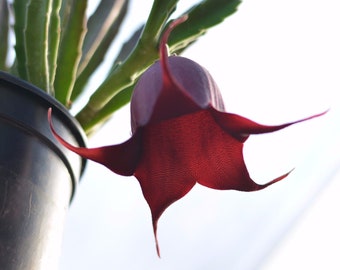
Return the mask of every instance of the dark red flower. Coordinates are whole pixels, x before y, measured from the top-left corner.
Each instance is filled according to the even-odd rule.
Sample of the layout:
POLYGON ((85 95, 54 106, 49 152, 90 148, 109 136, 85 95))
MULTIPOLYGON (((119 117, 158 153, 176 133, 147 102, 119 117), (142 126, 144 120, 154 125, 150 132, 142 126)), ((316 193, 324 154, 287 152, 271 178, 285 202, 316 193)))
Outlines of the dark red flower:
POLYGON ((49 113, 49 119, 53 133, 64 146, 84 157, 103 164, 117 174, 128 176, 133 175, 138 179, 144 196, 151 210, 157 250, 159 254, 156 232, 158 219, 167 207, 188 193, 196 183, 215 189, 225 190, 230 189, 242 191, 254 191, 262 189, 286 177, 289 173, 284 174, 266 184, 257 184, 250 177, 244 162, 242 151, 244 143, 250 134, 258 134, 276 131, 296 123, 321 115, 317 115, 297 121, 276 126, 268 126, 259 124, 238 115, 225 112, 223 101, 219 89, 208 71, 196 63, 184 57, 174 56, 168 57, 166 45, 167 39, 173 27, 182 22, 186 18, 182 18, 173 22, 163 35, 160 47, 160 61, 155 62, 141 77, 134 90, 131 102, 131 115, 132 137, 127 141, 121 144, 90 149, 74 147, 63 140, 53 128, 51 121, 51 109, 49 113))

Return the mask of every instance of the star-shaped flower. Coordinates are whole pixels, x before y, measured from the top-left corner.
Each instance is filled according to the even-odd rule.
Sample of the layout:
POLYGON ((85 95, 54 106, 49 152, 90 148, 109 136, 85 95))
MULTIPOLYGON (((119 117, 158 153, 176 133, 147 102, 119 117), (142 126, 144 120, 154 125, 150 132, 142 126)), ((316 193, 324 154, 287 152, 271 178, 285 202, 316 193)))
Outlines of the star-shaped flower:
POLYGON ((122 144, 89 149, 74 147, 62 139, 53 128, 51 120, 51 109, 48 113, 52 131, 58 140, 66 147, 84 157, 103 164, 117 174, 128 176, 133 175, 138 179, 144 196, 151 210, 157 250, 159 255, 159 249, 157 241, 157 221, 166 208, 189 192, 196 183, 215 189, 224 190, 230 189, 242 191, 254 191, 262 189, 286 177, 289 173, 284 174, 266 184, 257 184, 250 177, 243 158, 243 144, 250 135, 277 131, 293 124, 319 116, 320 114, 297 121, 276 126, 261 125, 238 115, 225 112, 223 101, 219 90, 214 80, 207 70, 195 62, 186 58, 178 56, 168 56, 167 52, 166 43, 171 30, 187 18, 183 17, 172 23, 163 35, 160 46, 160 60, 154 63, 140 78, 134 90, 131 102, 131 115, 132 137, 122 144))

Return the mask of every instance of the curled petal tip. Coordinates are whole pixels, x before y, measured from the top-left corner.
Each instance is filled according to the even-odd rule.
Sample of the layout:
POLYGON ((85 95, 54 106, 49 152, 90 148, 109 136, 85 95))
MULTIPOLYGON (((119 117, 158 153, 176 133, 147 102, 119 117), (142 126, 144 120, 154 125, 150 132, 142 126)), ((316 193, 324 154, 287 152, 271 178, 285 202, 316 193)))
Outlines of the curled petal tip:
POLYGON ((50 124, 51 122, 52 108, 51 109, 51 106, 48 110, 48 120, 50 124))
POLYGON ((113 145, 94 148, 78 147, 72 145, 66 141, 58 134, 53 125, 52 118, 52 110, 50 107, 48 110, 48 119, 51 131, 54 136, 63 146, 84 158, 86 158, 99 163, 105 166, 114 172, 120 175, 129 176, 133 175, 138 162, 140 153, 140 149, 139 142, 141 137, 140 132, 136 132, 133 137, 129 140, 123 143, 117 145, 113 145))

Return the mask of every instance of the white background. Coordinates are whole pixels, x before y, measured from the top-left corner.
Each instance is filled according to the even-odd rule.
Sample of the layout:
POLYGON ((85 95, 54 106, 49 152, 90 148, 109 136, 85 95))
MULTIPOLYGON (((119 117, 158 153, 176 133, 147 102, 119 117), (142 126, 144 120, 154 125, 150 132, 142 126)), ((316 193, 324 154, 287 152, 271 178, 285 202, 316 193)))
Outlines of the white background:
MULTIPOLYGON (((84 270, 101 269, 137 270, 250 269, 339 269, 340 217, 340 141, 340 105, 338 92, 340 88, 340 6, 337 0, 268 0, 248 1, 244 0, 237 12, 212 30, 186 51, 185 55, 208 69, 220 87, 228 112, 236 113, 264 124, 278 124, 295 120, 330 109, 327 115, 271 134, 252 136, 245 144, 244 154, 248 169, 253 179, 259 183, 264 183, 290 170, 295 169, 288 178, 260 192, 246 193, 231 191, 217 191, 196 185, 188 195, 168 208, 159 221, 159 240, 162 258, 156 257, 150 212, 135 178, 117 176, 101 165, 90 162, 67 216, 60 268, 62 270, 80 269, 84 270)), ((97 146, 120 143, 130 138, 129 109, 127 105, 89 142, 90 146, 97 146)), ((113 59, 122 42, 145 20, 152 4, 151 0, 138 1, 134 0, 130 6, 129 16, 111 53, 107 58, 108 62, 113 59)), ((176 14, 181 14, 196 1, 182 0, 176 14)), ((90 88, 95 88, 100 76, 92 81, 90 88)))

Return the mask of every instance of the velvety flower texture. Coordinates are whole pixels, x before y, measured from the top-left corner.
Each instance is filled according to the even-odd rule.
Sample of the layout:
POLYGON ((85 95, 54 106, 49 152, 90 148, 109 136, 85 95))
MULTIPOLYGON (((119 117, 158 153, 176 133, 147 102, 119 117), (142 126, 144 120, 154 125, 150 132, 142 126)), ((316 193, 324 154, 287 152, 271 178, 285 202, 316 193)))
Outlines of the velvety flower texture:
POLYGON ((254 191, 262 189, 286 177, 287 173, 263 185, 255 183, 250 177, 244 162, 242 151, 244 143, 250 134, 258 134, 276 131, 296 123, 310 119, 319 115, 297 121, 276 126, 268 126, 259 124, 238 115, 225 112, 223 101, 219 89, 208 71, 196 63, 186 58, 177 56, 168 56, 166 43, 171 30, 186 18, 182 17, 172 23, 163 35, 160 46, 160 60, 154 63, 140 78, 134 90, 131 102, 131 115, 132 137, 122 144, 89 149, 74 147, 63 140, 53 128, 51 121, 51 109, 49 113, 49 119, 53 133, 64 146, 84 157, 103 164, 117 174, 128 176, 133 175, 138 179, 144 196, 151 210, 153 226, 158 254, 159 250, 157 240, 157 221, 167 207, 188 193, 196 183, 215 189, 223 190, 232 189, 242 191, 254 191))

